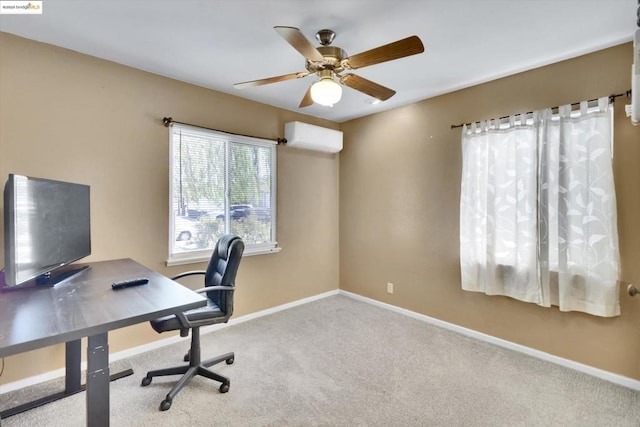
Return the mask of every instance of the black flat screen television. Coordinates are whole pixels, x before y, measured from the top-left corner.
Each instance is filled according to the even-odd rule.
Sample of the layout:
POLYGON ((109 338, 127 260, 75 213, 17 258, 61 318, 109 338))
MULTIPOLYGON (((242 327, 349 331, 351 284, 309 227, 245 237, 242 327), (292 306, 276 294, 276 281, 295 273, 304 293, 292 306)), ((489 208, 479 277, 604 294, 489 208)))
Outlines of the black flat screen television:
POLYGON ((4 250, 5 262, 4 273, 6 286, 13 287, 28 283, 36 285, 52 286, 77 272, 69 264, 91 254, 90 221, 90 187, 86 185, 10 174, 4 189, 4 250))

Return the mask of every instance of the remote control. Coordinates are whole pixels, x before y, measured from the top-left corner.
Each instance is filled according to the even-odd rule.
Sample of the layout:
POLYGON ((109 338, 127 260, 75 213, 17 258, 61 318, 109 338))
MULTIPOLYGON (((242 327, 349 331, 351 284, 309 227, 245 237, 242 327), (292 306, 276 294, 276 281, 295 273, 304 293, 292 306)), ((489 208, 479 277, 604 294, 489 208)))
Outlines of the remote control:
POLYGON ((150 281, 146 278, 136 278, 138 279, 125 280, 117 282, 112 283, 112 289, 116 290, 119 289, 123 289, 123 288, 135 286, 147 284, 150 281))

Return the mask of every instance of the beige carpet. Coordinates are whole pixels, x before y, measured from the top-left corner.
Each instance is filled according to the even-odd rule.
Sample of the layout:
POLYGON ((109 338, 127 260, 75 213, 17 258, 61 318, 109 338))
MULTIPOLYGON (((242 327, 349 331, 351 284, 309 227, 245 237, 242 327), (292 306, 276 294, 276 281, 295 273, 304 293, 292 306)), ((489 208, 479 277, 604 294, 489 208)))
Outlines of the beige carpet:
MULTIPOLYGON (((176 398, 170 411, 160 412, 157 407, 176 377, 156 378, 149 387, 140 387, 140 382, 147 370, 179 364, 189 341, 136 356, 127 361, 135 371, 135 375, 111 383, 111 426, 118 426, 532 426, 640 426, 640 393, 549 363, 469 338, 339 294, 257 319, 231 326, 203 336, 203 357, 231 351, 236 351, 235 364, 218 366, 221 372, 231 377, 231 390, 225 394, 218 393, 218 383, 197 377, 176 398)), ((2 426, 85 426, 85 393, 2 420, 2 426)))

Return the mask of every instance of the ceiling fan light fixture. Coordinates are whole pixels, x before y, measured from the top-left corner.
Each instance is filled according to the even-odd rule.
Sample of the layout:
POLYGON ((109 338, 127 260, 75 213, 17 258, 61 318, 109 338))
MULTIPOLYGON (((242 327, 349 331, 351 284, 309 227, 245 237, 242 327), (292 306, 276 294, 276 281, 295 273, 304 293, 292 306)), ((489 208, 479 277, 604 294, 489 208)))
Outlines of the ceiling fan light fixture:
POLYGON ((312 85, 310 89, 311 97, 315 103, 326 106, 332 106, 340 101, 342 94, 342 86, 333 80, 333 73, 328 73, 325 75, 321 75, 320 80, 312 85))
POLYGON ((398 59, 424 52, 424 46, 418 36, 412 36, 390 43, 350 56, 340 47, 331 45, 336 35, 332 30, 326 29, 318 31, 316 37, 322 46, 316 47, 306 38, 298 28, 287 26, 275 26, 274 28, 279 35, 306 59, 305 64, 306 71, 233 84, 240 89, 301 78, 311 75, 316 75, 320 78, 306 90, 298 108, 304 108, 315 104, 332 107, 341 100, 343 85, 360 92, 373 98, 364 102, 374 105, 395 95, 395 91, 352 73, 350 71, 373 65, 398 59))

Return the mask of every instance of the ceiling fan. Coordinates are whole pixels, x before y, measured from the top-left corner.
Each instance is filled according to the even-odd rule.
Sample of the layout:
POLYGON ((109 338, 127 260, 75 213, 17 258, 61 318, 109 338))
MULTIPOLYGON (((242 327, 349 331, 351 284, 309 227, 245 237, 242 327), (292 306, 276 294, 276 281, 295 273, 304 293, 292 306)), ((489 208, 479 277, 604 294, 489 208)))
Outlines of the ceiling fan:
POLYGON ((299 105, 300 108, 310 106, 315 102, 327 106, 332 106, 341 99, 342 91, 341 84, 366 94, 381 101, 385 101, 394 95, 395 91, 369 80, 349 72, 341 74, 345 71, 353 70, 405 57, 424 52, 424 47, 418 36, 412 36, 351 56, 347 56, 346 52, 339 47, 331 45, 335 37, 335 32, 326 28, 317 32, 316 38, 322 46, 316 47, 310 42, 305 37, 298 28, 285 26, 277 26, 273 28, 293 47, 306 58, 305 67, 307 71, 294 73, 273 77, 233 84, 235 88, 241 89, 305 77, 315 73, 320 79, 310 86, 299 105))

